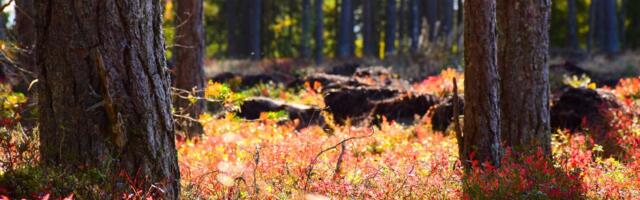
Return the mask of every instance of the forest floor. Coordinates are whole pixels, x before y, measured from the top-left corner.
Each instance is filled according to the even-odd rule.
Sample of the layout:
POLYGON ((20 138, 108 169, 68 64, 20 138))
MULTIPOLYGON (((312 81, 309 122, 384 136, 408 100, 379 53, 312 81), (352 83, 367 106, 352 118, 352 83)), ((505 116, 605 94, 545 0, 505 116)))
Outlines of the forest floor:
MULTIPOLYGON (((462 199, 632 199, 640 197, 640 83, 640 78, 623 78, 614 86, 599 87, 586 77, 564 77, 554 100, 554 105, 564 105, 561 96, 568 91, 579 91, 573 95, 595 95, 595 102, 603 105, 608 102, 616 106, 597 106, 594 112, 586 112, 574 107, 562 107, 574 112, 568 117, 579 122, 553 133, 553 160, 545 159, 541 152, 513 157, 508 149, 499 169, 484 163, 471 163, 477 167, 466 178, 459 160, 457 141, 450 122, 434 131, 433 119, 437 106, 445 106, 454 91, 453 77, 458 81, 458 92, 462 95, 464 78, 460 72, 450 69, 415 83, 395 82, 395 75, 372 71, 344 80, 309 78, 298 81, 286 78, 259 77, 278 84, 265 84, 260 81, 246 86, 245 76, 216 77, 226 83, 210 82, 205 90, 205 98, 223 101, 211 105, 209 111, 198 119, 204 129, 204 135, 188 141, 182 132, 177 140, 183 199, 462 199), (364 120, 358 115, 339 115, 326 104, 339 104, 355 97, 347 95, 363 89, 365 93, 381 99, 361 113, 369 113, 364 120), (402 109, 415 110, 396 103, 403 100, 419 99, 424 96, 432 108, 424 113, 412 113, 409 120, 397 113, 384 112, 379 108, 389 105, 393 110, 402 109), (246 109, 258 109, 257 116, 247 114, 242 102, 248 102, 258 96, 267 100, 265 105, 246 109), (392 86, 401 92, 392 93, 392 98, 381 97, 381 86, 392 86), (318 112, 314 119, 300 115, 309 111, 318 112), (337 102, 327 101, 328 94, 335 94, 337 102), (604 94, 610 95, 611 99, 605 99, 604 94), (438 101, 429 103, 430 97, 438 101)), ((91 189, 78 179, 72 184, 28 174, 37 161, 37 137, 23 129, 19 122, 28 101, 24 95, 12 92, 9 86, 3 85, 0 90, 0 103, 4 109, 0 114, 0 195, 42 198, 43 194, 68 195, 60 193, 91 189), (72 187, 64 190, 56 190, 57 187, 72 187), (22 176, 22 181, 11 180, 22 176), (11 184, 22 183, 22 188, 11 184)), ((349 108, 369 105, 369 101, 362 101, 361 105, 349 104, 349 108)), ((144 194, 143 190, 131 192, 136 195, 144 194)))
MULTIPOLYGON (((559 130, 553 134, 553 161, 546 160, 540 153, 516 158, 506 154, 501 168, 486 167, 482 170, 475 170, 463 186, 463 172, 458 157, 457 142, 450 126, 446 131, 433 131, 431 115, 417 116, 414 123, 406 124, 384 119, 372 126, 356 126, 331 124, 328 132, 326 126, 312 125, 299 130, 299 121, 287 119, 286 113, 276 112, 262 113, 258 119, 248 121, 231 114, 218 118, 207 115, 201 118, 206 134, 196 141, 179 141, 179 155, 185 195, 192 197, 289 199, 293 198, 324 199, 412 199, 458 199, 464 197, 475 199, 571 199, 581 198, 596 199, 633 199, 640 196, 640 149, 640 123, 636 114, 640 109, 640 78, 622 79, 616 87, 597 88, 587 78, 566 78, 565 83, 574 87, 613 94, 622 106, 614 108, 603 108, 604 115, 600 122, 580 118, 580 127, 574 130, 559 130), (607 124, 606 128, 595 130, 602 123, 607 124)), ((302 89, 294 90, 266 85, 260 85, 240 93, 246 96, 264 96, 296 103, 326 107, 319 84, 306 84, 302 89)), ((411 90, 443 97, 450 95, 453 89, 452 78, 463 80, 462 74, 453 70, 445 70, 439 75, 430 77, 411 85, 411 90)), ((212 90, 220 90, 223 86, 213 83, 208 87, 212 90)))

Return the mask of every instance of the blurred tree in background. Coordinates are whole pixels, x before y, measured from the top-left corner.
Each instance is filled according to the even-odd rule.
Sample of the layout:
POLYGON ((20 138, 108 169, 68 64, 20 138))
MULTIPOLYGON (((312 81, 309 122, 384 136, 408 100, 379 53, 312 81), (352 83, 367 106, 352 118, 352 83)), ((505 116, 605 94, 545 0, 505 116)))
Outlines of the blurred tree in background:
MULTIPOLYGON (((206 57, 219 59, 234 58, 297 58, 310 59, 313 54, 317 62, 324 57, 332 58, 343 53, 342 57, 353 57, 384 58, 386 54, 404 55, 412 49, 417 53, 436 45, 440 42, 446 43, 444 50, 448 53, 455 49, 461 49, 455 39, 450 37, 460 34, 453 31, 461 30, 461 0, 391 0, 385 1, 363 0, 237 0, 233 1, 217 0, 204 0, 204 9, 206 57)), ((629 11, 640 9, 640 2, 624 0, 553 0, 550 34, 551 55, 567 52, 584 52, 588 51, 610 53, 640 47, 640 38, 635 36, 640 35, 640 13, 629 11)), ((165 30, 169 38, 173 35, 173 15, 165 12, 165 30)), ((172 12, 173 7, 171 0, 166 0, 168 12, 172 12)))

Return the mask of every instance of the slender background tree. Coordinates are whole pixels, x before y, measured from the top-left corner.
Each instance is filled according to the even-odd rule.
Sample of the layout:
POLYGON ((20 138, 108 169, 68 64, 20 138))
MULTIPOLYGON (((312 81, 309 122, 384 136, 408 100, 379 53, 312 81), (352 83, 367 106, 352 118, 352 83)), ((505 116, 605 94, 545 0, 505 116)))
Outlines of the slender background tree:
POLYGON ((394 54, 396 43, 395 45, 396 40, 397 24, 397 4, 396 0, 387 0, 386 3, 386 10, 385 39, 385 57, 389 56, 394 54))
POLYGON ((378 52, 379 48, 378 46, 377 29, 376 10, 375 4, 374 0, 363 0, 363 32, 363 52, 364 56, 372 58, 372 57, 376 57, 380 54, 378 52))
POLYGON ((568 17, 567 15, 568 23, 568 29, 567 34, 568 44, 568 48, 574 51, 579 50, 578 31, 577 10, 576 0, 567 0, 568 4, 568 17))
POLYGON ((601 24, 598 24, 601 26, 602 32, 599 36, 599 42, 600 48, 603 52, 611 54, 616 53, 620 50, 619 37, 618 19, 617 8, 617 0, 598 0, 602 1, 600 9, 602 9, 601 16, 603 19, 599 20, 601 24))
POLYGON ((323 59, 324 45, 324 18, 323 9, 324 1, 322 0, 315 0, 314 8, 315 18, 315 47, 316 55, 315 57, 316 63, 321 63, 323 59))
POLYGON ((301 50, 301 58, 306 59, 310 58, 311 54, 310 44, 311 36, 311 13, 311 5, 310 0, 302 0, 302 29, 301 50))
POLYGON ((637 36, 640 35, 640 12, 635 12, 640 9, 640 1, 628 1, 627 8, 627 9, 632 12, 627 12, 626 16, 629 23, 628 27, 626 30, 626 41, 629 48, 635 49, 640 48, 640 37, 637 36))
POLYGON ((421 19, 420 15, 419 2, 418 0, 410 0, 410 49, 412 53, 416 53, 419 49, 420 41, 420 35, 421 29, 420 25, 421 19))
POLYGON ((338 34, 337 45, 337 57, 342 58, 348 58, 354 55, 353 48, 354 50, 354 38, 353 27, 354 23, 353 6, 353 0, 342 0, 340 6, 340 13, 338 34))
POLYGON ((248 53, 252 59, 256 60, 262 58, 261 47, 261 36, 260 32, 261 28, 262 6, 262 0, 252 0, 250 4, 250 25, 249 30, 250 34, 250 51, 246 53, 248 53))
POLYGON ((425 13, 428 23, 428 27, 429 31, 428 35, 429 41, 434 41, 436 37, 438 28, 438 0, 425 0, 426 2, 426 10, 425 8, 426 15, 425 13))
MULTIPOLYGON (((189 99, 179 97, 174 99, 174 104, 175 108, 192 118, 197 119, 203 112, 206 106, 206 101, 197 98, 202 98, 204 94, 205 79, 204 74, 204 41, 203 4, 202 0, 178 0, 176 10, 177 15, 176 26, 176 31, 174 52, 175 56, 175 87, 179 89, 191 92, 196 98, 195 102, 189 99)), ((201 134, 203 131, 198 122, 188 122, 188 127, 184 130, 192 136, 201 134)))

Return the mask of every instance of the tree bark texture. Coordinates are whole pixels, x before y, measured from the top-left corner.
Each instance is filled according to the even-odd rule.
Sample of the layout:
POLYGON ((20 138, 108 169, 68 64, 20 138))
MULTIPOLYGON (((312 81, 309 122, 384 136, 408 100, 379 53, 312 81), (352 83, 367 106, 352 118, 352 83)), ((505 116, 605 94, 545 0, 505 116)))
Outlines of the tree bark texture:
MULTIPOLYGON (((178 44, 174 47, 175 57, 175 87, 181 89, 194 92, 194 96, 199 97, 203 97, 205 84, 204 71, 204 25, 203 4, 202 0, 178 0, 176 10, 177 15, 175 44, 178 44)), ((183 112, 193 118, 197 119, 200 114, 205 110, 206 104, 205 100, 198 100, 192 104, 189 99, 178 98, 174 98, 174 105, 176 109, 183 112)), ((185 130, 189 136, 194 136, 202 133, 202 127, 196 122, 191 122, 185 130)))
POLYGON ((498 70, 496 52, 496 7, 495 0, 475 0, 473 1, 466 1, 464 6, 465 20, 464 24, 465 28, 464 36, 466 40, 464 44, 465 52, 465 77, 464 114, 463 141, 458 141, 463 143, 460 158, 468 170, 471 165, 471 160, 477 160, 481 163, 488 161, 494 166, 499 166, 501 153, 500 138, 499 86, 498 70))
POLYGON ((524 151, 535 150, 540 146, 546 155, 550 155, 550 127, 549 98, 548 59, 550 4, 550 0, 497 0, 498 39, 498 61, 501 84, 500 100, 501 108, 501 122, 503 143, 508 147, 512 147, 514 151, 520 150, 524 151))
POLYGON ((136 1, 118 0, 105 0, 61 1, 35 1, 37 38, 36 53, 39 80, 37 84, 41 159, 45 165, 63 167, 71 170, 88 167, 108 168, 113 178, 103 188, 116 198, 123 192, 130 192, 125 178, 117 175, 123 173, 144 183, 140 189, 146 190, 153 184, 163 189, 152 191, 161 198, 178 199, 180 179, 176 153, 173 122, 171 111, 170 83, 164 55, 164 41, 162 33, 162 2, 149 0, 136 1))

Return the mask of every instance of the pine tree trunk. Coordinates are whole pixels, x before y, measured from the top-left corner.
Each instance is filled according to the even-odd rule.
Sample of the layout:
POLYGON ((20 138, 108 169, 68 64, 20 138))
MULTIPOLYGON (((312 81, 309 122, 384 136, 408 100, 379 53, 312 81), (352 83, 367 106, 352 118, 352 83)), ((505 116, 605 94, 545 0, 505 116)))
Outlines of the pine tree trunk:
POLYGON ((356 21, 355 14, 356 9, 359 2, 360 1, 357 1, 351 0, 351 7, 350 5, 351 10, 348 12, 349 16, 348 18, 349 20, 348 39, 349 48, 350 56, 353 57, 355 56, 355 46, 356 34, 355 29, 354 31, 356 21))
POLYGON ((382 51, 380 44, 381 44, 382 36, 382 25, 381 21, 383 20, 382 17, 381 13, 383 13, 384 12, 380 10, 385 6, 385 1, 380 1, 372 0, 372 40, 371 44, 372 48, 372 53, 374 58, 380 58, 382 51))
MULTIPOLYGON (((202 0, 177 0, 177 12, 175 45, 177 44, 174 49, 175 57, 175 87, 183 90, 192 91, 196 97, 204 97, 204 91, 205 82, 204 73, 204 45, 203 4, 202 0)), ((192 118, 197 119, 203 112, 207 103, 203 100, 197 100, 194 104, 188 99, 178 97, 174 99, 174 105, 177 110, 189 115, 192 118)), ((196 136, 203 132, 202 127, 196 122, 189 122, 185 128, 189 136, 196 136)))
POLYGON ((457 25, 462 25, 463 23, 464 16, 463 15, 464 12, 462 11, 464 10, 463 7, 463 0, 457 0, 458 9, 457 16, 457 25))
POLYGON ((640 10, 640 1, 629 1, 628 4, 627 9, 634 12, 627 12, 628 18, 630 22, 627 30, 626 31, 626 43, 630 48, 635 49, 639 48, 640 46, 640 37, 636 37, 640 34, 640 12, 635 12, 639 10, 640 10))
POLYGON ((464 56, 465 66, 464 125, 463 130, 462 147, 460 151, 460 158, 467 170, 471 167, 471 160, 476 160, 482 163, 487 161, 494 166, 499 166, 501 153, 500 138, 499 86, 498 70, 496 56, 496 5, 494 0, 475 0, 465 2, 464 9, 465 19, 464 23, 465 29, 464 36, 466 40, 464 44, 465 52, 464 56))
POLYGON ((315 0, 315 15, 316 13, 315 20, 316 18, 315 25, 315 41, 316 55, 315 60, 317 64, 323 63, 322 62, 323 58, 324 42, 324 22, 323 7, 324 1, 322 0, 315 0))
POLYGON ((231 58, 241 59, 252 58, 252 43, 254 39, 251 31, 254 25, 252 20, 253 8, 253 2, 248 0, 235 0, 231 1, 224 1, 224 7, 227 29, 227 55, 231 58))
POLYGON ((397 28, 397 11, 396 0, 387 0, 386 3, 386 14, 385 37, 385 57, 392 56, 395 52, 395 44, 397 28))
POLYGON ((340 16, 339 23, 338 38, 337 57, 342 58, 350 58, 353 54, 352 47, 354 42, 352 37, 353 35, 353 4, 352 0, 342 0, 340 7, 340 16))
POLYGON ((417 53, 419 46, 420 28, 420 21, 419 4, 418 0, 410 0, 410 38, 411 40, 410 45, 410 49, 411 53, 417 53))
POLYGON ((262 9, 261 0, 252 0, 250 6, 251 12, 249 32, 250 38, 250 49, 249 54, 252 59, 257 60, 261 58, 260 40, 261 18, 261 13, 262 9))
POLYGON ((230 1, 224 1, 224 6, 223 11, 224 9, 225 18, 227 33, 227 42, 226 53, 229 58, 237 58, 241 57, 242 53, 241 45, 239 41, 239 38, 242 32, 239 26, 242 24, 237 21, 243 22, 242 17, 245 14, 238 14, 239 7, 240 1, 238 0, 234 0, 230 1))
POLYGON ((501 131, 504 144, 516 151, 535 151, 539 147, 548 155, 550 155, 550 130, 548 60, 549 30, 550 0, 497 0, 498 39, 498 62, 501 81, 500 103, 501 107, 501 131))
POLYGON ((602 51, 606 41, 606 35, 605 31, 606 29, 605 25, 606 21, 605 10, 605 5, 607 0, 592 0, 592 4, 594 16, 594 23, 593 27, 594 31, 594 44, 593 48, 602 51))
POLYGON ((620 14, 618 20, 619 31, 618 34, 619 34, 620 48, 627 48, 626 31, 627 27, 626 29, 625 23, 627 18, 627 13, 629 9, 629 4, 628 0, 623 0, 621 5, 620 14))
POLYGON ((593 0, 590 2, 589 9, 589 17, 588 15, 589 21, 589 30, 587 38, 587 50, 590 54, 592 50, 594 48, 595 44, 594 44, 596 36, 596 28, 597 14, 596 10, 597 4, 599 0, 593 0))
POLYGON ((407 27, 408 21, 408 4, 409 0, 400 0, 400 7, 398 15, 399 19, 399 28, 398 33, 399 39, 398 37, 399 43, 398 49, 400 53, 400 54, 404 53, 407 48, 406 49, 407 44, 406 39, 407 39, 408 25, 407 27))
POLYGON ((568 0, 568 33, 567 31, 568 47, 573 51, 575 51, 579 50, 578 34, 577 9, 576 4, 576 0, 568 0))
POLYGON ((438 29, 439 29, 437 25, 438 19, 438 4, 437 0, 426 0, 426 12, 428 26, 429 36, 428 35, 429 41, 434 41, 436 38, 437 33, 438 29))
POLYGON ((363 25, 364 29, 362 30, 363 42, 364 43, 363 48, 363 54, 368 57, 376 57, 375 48, 375 40, 373 39, 374 25, 377 22, 374 19, 373 4, 374 4, 373 0, 363 0, 362 5, 362 12, 364 16, 363 25))
POLYGON ((171 92, 164 54, 164 41, 162 33, 162 2, 147 0, 140 1, 88 0, 81 3, 77 1, 35 1, 37 42, 35 52, 38 65, 38 101, 41 161, 46 165, 62 167, 72 170, 89 167, 108 168, 110 181, 103 189, 113 196, 104 199, 117 198, 123 192, 131 192, 125 178, 119 174, 124 173, 144 183, 140 189, 147 190, 152 183, 163 190, 152 189, 155 194, 164 199, 178 199, 180 178, 175 145, 173 119, 171 113, 171 92))
POLYGON ((310 14, 311 16, 311 5, 310 0, 302 0, 302 32, 301 47, 301 51, 300 51, 303 59, 308 59, 310 56, 311 52, 309 42, 311 39, 310 27, 311 19, 310 14))
POLYGON ((603 14, 602 13, 603 18, 601 26, 603 29, 600 43, 602 51, 609 54, 617 53, 620 49, 619 39, 618 24, 617 5, 616 0, 603 0, 602 4, 603 14))
POLYGON ((452 30, 453 24, 453 18, 454 12, 453 1, 455 0, 441 0, 439 8, 439 12, 441 13, 441 34, 444 38, 448 37, 452 30))

